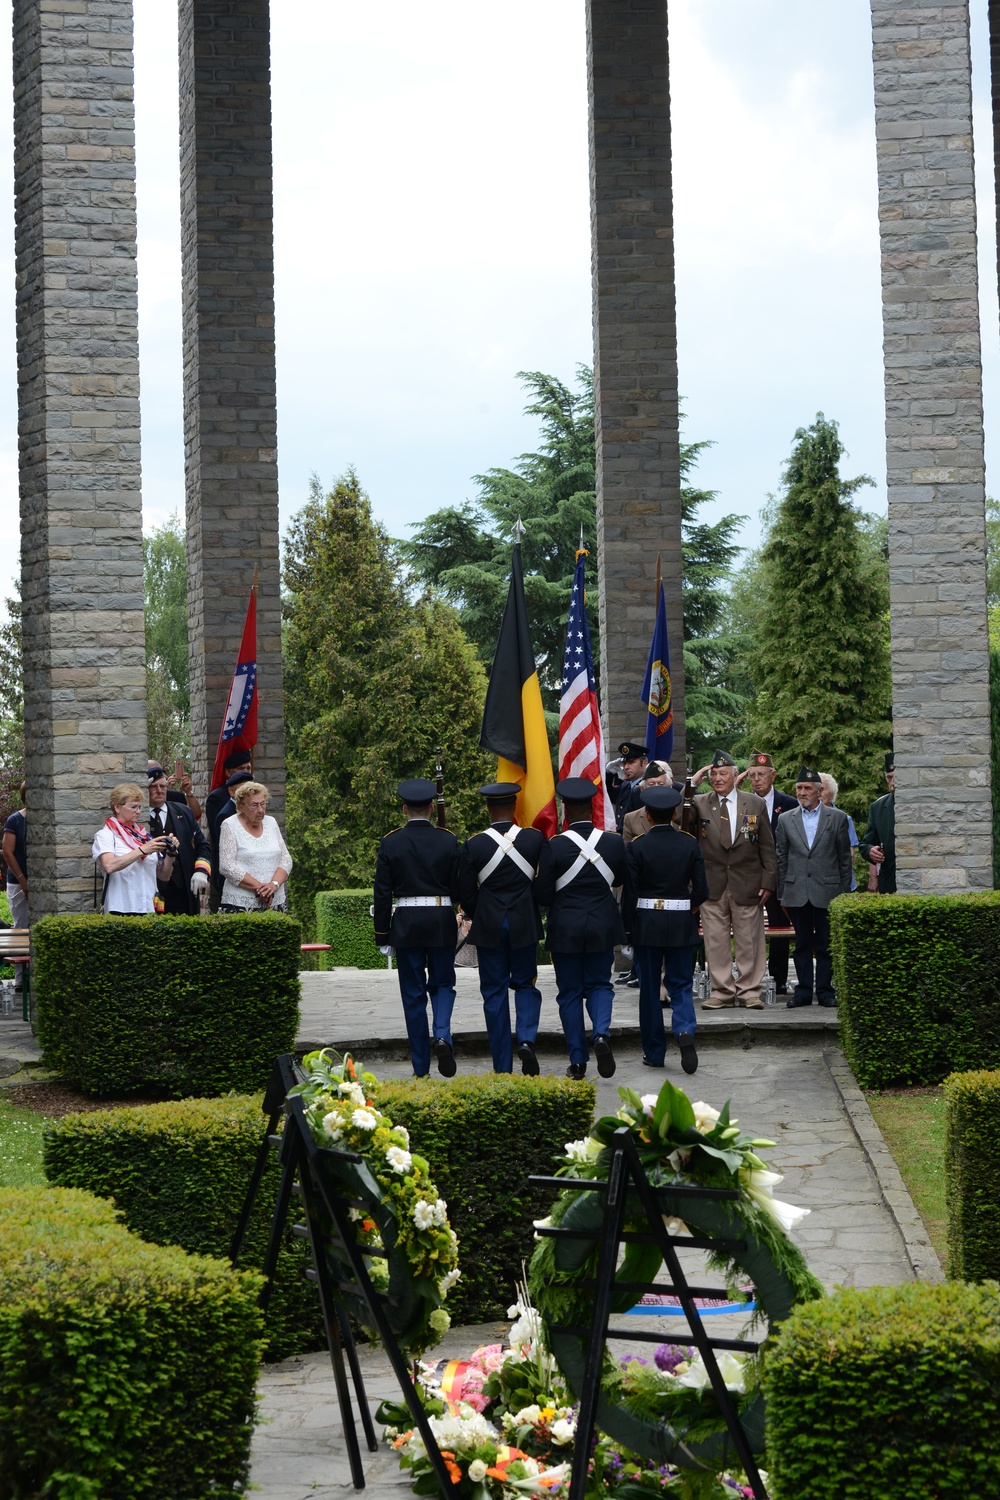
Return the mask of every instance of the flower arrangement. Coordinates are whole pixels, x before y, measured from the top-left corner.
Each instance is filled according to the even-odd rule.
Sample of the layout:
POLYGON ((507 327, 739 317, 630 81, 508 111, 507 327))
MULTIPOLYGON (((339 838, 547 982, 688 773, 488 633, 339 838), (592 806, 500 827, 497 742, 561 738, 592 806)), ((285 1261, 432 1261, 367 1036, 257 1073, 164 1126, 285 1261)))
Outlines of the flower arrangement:
POLYGON ((460 1277, 457 1238, 449 1225, 445 1200, 438 1194, 425 1159, 410 1150, 409 1133, 380 1111, 373 1100, 378 1078, 357 1065, 349 1054, 339 1060, 330 1048, 305 1056, 306 1081, 292 1091, 303 1099, 309 1128, 318 1146, 362 1155, 365 1171, 346 1165, 338 1170, 365 1207, 349 1209, 358 1245, 365 1251, 370 1278, 377 1290, 391 1293, 397 1306, 388 1310, 402 1348, 415 1356, 437 1342, 451 1323, 443 1302, 460 1277))

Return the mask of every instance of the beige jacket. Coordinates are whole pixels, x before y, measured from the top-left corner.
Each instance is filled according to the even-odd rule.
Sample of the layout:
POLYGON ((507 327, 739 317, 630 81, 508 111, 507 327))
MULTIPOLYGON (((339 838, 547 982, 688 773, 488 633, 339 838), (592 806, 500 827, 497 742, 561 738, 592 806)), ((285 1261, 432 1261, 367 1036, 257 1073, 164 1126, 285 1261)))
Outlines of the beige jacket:
POLYGON ((757 903, 760 888, 775 892, 777 880, 777 867, 774 840, 764 800, 754 794, 740 790, 737 794, 736 838, 730 850, 722 846, 721 801, 717 793, 698 795, 693 799, 699 818, 698 835, 705 862, 711 900, 719 900, 727 890, 736 904, 749 905, 757 903))

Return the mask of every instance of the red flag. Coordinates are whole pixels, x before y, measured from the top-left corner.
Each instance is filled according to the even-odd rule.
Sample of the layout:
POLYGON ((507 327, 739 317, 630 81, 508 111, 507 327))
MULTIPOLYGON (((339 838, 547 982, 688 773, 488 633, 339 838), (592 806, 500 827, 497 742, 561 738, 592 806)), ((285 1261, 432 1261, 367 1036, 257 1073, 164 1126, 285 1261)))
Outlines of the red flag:
POLYGON ((224 762, 236 750, 253 750, 257 742, 258 693, 257 688, 256 601, 256 583, 251 592, 241 644, 232 680, 211 780, 211 791, 223 785, 227 778, 224 762))

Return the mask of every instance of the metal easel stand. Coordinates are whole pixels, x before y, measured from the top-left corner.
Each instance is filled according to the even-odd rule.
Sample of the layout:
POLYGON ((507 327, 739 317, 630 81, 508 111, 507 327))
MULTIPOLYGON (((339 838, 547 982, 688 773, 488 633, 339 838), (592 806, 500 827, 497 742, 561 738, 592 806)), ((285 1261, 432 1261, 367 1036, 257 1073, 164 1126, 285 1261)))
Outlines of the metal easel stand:
POLYGON ((753 1341, 709 1337, 693 1300, 697 1297, 729 1299, 726 1289, 690 1285, 681 1265, 677 1248, 735 1252, 747 1248, 744 1241, 670 1234, 663 1221, 664 1212, 659 1197, 738 1200, 737 1190, 704 1188, 694 1184, 653 1189, 640 1162, 631 1130, 624 1126, 613 1134, 608 1180, 577 1179, 564 1177, 530 1177, 532 1185, 605 1193, 603 1225, 598 1230, 541 1226, 537 1234, 570 1240, 596 1240, 600 1244, 597 1277, 578 1284, 593 1295, 593 1311, 589 1327, 552 1323, 552 1330, 586 1340, 586 1358, 576 1431, 569 1500, 583 1500, 599 1399, 607 1339, 695 1345, 706 1366, 718 1407, 756 1500, 768 1498, 746 1434, 715 1358, 715 1350, 755 1353, 760 1345, 753 1341), (626 1291, 638 1298, 650 1292, 673 1293, 679 1301, 689 1329, 687 1337, 609 1327, 614 1292, 626 1291), (670 1284, 614 1281, 620 1245, 631 1243, 655 1244, 660 1250, 670 1277, 670 1284), (626 1231, 624 1226, 630 1188, 636 1191, 649 1231, 626 1231))
POLYGON ((348 1301, 362 1304, 383 1345, 401 1392, 426 1449, 443 1497, 450 1494, 451 1486, 441 1453, 386 1312, 397 1300, 376 1290, 370 1279, 363 1252, 357 1244, 349 1210, 354 1208, 368 1214, 370 1206, 348 1192, 337 1168, 364 1166, 361 1154, 316 1146, 301 1097, 288 1094, 303 1078, 292 1055, 277 1057, 262 1107, 269 1119, 230 1250, 231 1263, 236 1266, 271 1151, 279 1151, 280 1179, 263 1270, 265 1281, 259 1304, 266 1310, 293 1194, 302 1198, 305 1222, 292 1225, 292 1235, 309 1240, 313 1265, 305 1274, 317 1286, 344 1428, 354 1488, 365 1488, 365 1475, 344 1358, 345 1354, 369 1452, 377 1452, 378 1443, 351 1328, 348 1301), (277 1133, 280 1114, 285 1113, 284 1129, 277 1133))

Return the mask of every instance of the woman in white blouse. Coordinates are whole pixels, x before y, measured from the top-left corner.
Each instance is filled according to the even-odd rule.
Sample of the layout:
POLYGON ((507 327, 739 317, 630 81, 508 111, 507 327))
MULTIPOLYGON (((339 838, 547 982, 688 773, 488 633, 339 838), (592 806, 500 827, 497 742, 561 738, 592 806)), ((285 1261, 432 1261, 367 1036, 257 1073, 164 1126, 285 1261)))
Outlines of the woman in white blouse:
POLYGON ((287 878, 292 868, 292 860, 275 819, 265 814, 269 795, 266 787, 252 780, 241 784, 233 791, 237 812, 219 825, 219 866, 224 879, 220 910, 228 913, 270 910, 287 911, 287 878))
POLYGON ((106 876, 102 905, 105 914, 116 915, 152 914, 158 907, 157 882, 170 883, 177 841, 166 835, 154 839, 141 822, 144 794, 136 783, 122 783, 114 788, 109 799, 112 814, 94 837, 91 854, 106 876))

